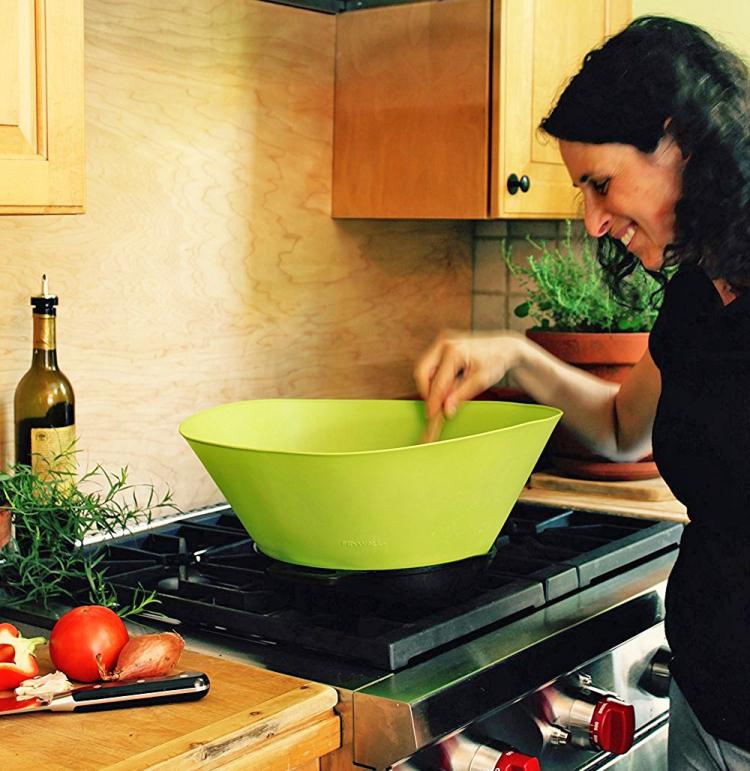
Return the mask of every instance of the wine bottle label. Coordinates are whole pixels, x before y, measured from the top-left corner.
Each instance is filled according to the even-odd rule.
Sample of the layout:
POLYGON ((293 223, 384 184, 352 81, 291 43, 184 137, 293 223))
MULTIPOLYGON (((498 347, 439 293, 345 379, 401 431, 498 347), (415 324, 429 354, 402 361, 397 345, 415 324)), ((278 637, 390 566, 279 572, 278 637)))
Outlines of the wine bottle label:
POLYGON ((34 314, 33 335, 33 348, 39 350, 55 350, 56 346, 56 338, 55 317, 41 314, 34 314))
POLYGON ((69 474, 74 475, 76 470, 76 460, 74 444, 76 439, 75 425, 57 428, 34 428, 30 429, 31 459, 32 472, 43 481, 49 479, 53 472, 57 474, 69 474))

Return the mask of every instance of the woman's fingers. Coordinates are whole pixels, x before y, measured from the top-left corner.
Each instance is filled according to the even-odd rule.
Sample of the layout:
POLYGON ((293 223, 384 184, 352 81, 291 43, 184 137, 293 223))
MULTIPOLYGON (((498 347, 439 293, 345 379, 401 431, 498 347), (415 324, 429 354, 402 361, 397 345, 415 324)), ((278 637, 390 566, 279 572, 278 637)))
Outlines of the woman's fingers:
POLYGON ((484 391, 493 384, 488 376, 487 369, 477 367, 467 372, 465 371, 460 379, 456 381, 455 386, 445 399, 443 404, 446 415, 452 416, 464 402, 468 401, 484 391))
POLYGON ((433 377, 439 365, 442 353, 441 349, 442 345, 440 341, 437 341, 425 351, 416 363, 414 370, 413 375, 420 397, 426 402, 430 393, 433 377))
POLYGON ((428 419, 441 410, 450 418, 461 404, 480 393, 503 377, 508 370, 514 367, 518 359, 519 342, 517 333, 507 332, 475 334, 445 332, 440 335, 418 361, 413 374, 420 394, 426 405, 428 419))
POLYGON ((444 407, 446 399, 455 389, 462 376, 467 363, 463 352, 449 344, 443 346, 440 361, 432 377, 428 396, 426 400, 427 414, 430 417, 442 410, 450 417, 453 415, 447 413, 444 407))
POLYGON ((420 395, 425 402, 427 415, 429 419, 442 410, 450 417, 455 411, 455 405, 449 411, 446 407, 446 399, 452 406, 456 399, 451 401, 450 397, 463 380, 465 373, 471 365, 470 358, 470 336, 452 334, 444 331, 416 363, 414 375, 420 395))

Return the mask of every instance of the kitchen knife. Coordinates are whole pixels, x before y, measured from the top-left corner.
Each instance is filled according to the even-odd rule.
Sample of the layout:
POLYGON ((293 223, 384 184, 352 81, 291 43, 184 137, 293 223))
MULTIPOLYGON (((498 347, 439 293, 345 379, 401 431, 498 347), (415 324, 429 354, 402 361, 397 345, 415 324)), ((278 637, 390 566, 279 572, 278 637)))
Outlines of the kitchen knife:
POLYGON ((144 706, 170 702, 193 701, 200 699, 209 692, 210 682, 206 674, 198 672, 187 672, 166 677, 146 678, 124 681, 115 681, 79 687, 54 696, 50 702, 34 697, 18 701, 14 695, 0 698, 0 716, 23 714, 39 711, 84 712, 135 706, 144 706))

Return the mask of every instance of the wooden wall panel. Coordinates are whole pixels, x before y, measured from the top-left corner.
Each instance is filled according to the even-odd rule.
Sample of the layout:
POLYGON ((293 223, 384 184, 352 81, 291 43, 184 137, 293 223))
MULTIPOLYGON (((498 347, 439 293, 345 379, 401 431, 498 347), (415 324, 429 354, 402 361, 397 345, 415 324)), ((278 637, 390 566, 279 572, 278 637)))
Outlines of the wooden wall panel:
POLYGON ((180 420, 198 409, 222 402, 261 397, 390 397, 411 393, 412 360, 441 326, 468 327, 471 303, 471 224, 449 222, 331 221, 330 208, 334 17, 251 0, 200 0, 176 5, 150 0, 86 0, 87 213, 79 216, 0 217, 0 437, 5 460, 12 455, 12 398, 16 382, 30 362, 30 297, 44 271, 60 298, 58 332, 60 363, 76 390, 82 465, 129 466, 132 479, 171 487, 183 509, 218 501, 220 496, 176 430, 180 420))

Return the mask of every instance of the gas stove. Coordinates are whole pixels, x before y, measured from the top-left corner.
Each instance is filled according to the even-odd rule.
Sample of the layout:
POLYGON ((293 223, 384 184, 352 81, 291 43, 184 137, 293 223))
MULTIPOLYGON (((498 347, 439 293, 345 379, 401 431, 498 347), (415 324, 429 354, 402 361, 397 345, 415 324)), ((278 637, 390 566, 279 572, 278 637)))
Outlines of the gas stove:
POLYGON ((389 671, 398 670, 447 646, 565 597, 677 545, 682 531, 679 525, 519 504, 495 543, 495 555, 476 583, 437 607, 398 596, 378 596, 378 573, 356 574, 361 584, 376 583, 371 597, 362 593, 353 601, 336 589, 342 571, 311 570, 296 572, 260 553, 231 509, 192 518, 103 546, 108 576, 125 602, 137 585, 156 592, 160 612, 186 626, 224 631, 238 636, 297 646, 329 655, 358 660, 389 671))
POLYGON ((194 648, 234 655, 264 667, 328 683, 339 690, 345 746, 322 764, 331 771, 354 767, 390 768, 406 761, 412 768, 481 770, 496 746, 540 756, 545 769, 591 768, 629 749, 631 740, 655 734, 666 722, 667 704, 662 686, 645 689, 652 657, 663 644, 663 586, 675 557, 683 527, 677 524, 518 503, 473 583, 433 602, 380 591, 380 570, 356 575, 356 595, 351 595, 351 575, 342 584, 340 571, 298 570, 262 555, 229 507, 219 506, 112 540, 89 545, 102 552, 110 581, 125 603, 137 585, 156 592, 159 603, 140 620, 152 626, 178 628, 194 648), (592 726, 597 716, 615 735, 601 739, 592 726))

